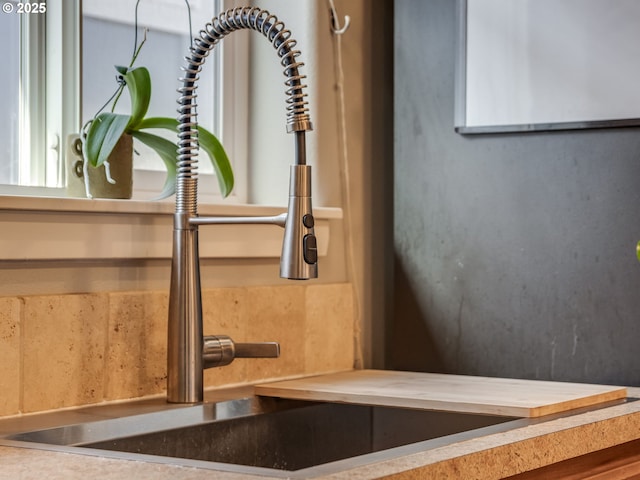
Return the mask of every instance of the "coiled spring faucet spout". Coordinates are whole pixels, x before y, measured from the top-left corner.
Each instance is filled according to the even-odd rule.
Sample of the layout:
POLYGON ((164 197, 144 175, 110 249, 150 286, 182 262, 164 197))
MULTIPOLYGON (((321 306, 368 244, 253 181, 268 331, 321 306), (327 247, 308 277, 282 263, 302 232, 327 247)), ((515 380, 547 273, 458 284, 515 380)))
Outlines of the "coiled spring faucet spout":
POLYGON ((172 268, 169 306, 167 398, 169 402, 184 403, 195 403, 203 401, 203 368, 229 364, 236 357, 277 357, 280 349, 276 343, 250 344, 236 344, 227 336, 203 336, 203 329, 198 244, 198 226, 208 224, 235 223, 271 223, 285 228, 280 273, 281 277, 292 279, 317 278, 317 251, 311 200, 311 173, 306 161, 305 132, 312 129, 307 106, 304 78, 297 69, 304 64, 298 61, 299 53, 291 33, 275 15, 256 7, 239 7, 222 13, 211 20, 194 40, 188 56, 180 89, 178 127, 178 156, 172 268), (287 131, 295 135, 295 164, 291 166, 288 210, 286 214, 270 217, 199 217, 197 211, 197 157, 199 148, 197 135, 196 98, 198 75, 208 54, 221 39, 232 32, 241 29, 250 29, 262 33, 275 48, 284 69, 287 100, 286 101, 287 131))

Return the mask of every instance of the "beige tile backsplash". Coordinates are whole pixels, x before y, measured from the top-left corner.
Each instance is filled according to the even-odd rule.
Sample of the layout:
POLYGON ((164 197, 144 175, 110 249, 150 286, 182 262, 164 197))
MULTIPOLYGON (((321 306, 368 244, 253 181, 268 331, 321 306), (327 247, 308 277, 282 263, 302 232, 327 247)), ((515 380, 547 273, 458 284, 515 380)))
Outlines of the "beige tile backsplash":
POLYGON ((349 287, 338 288, 334 285, 316 285, 310 287, 306 297, 306 320, 304 324, 303 338, 305 338, 305 373, 312 374, 319 371, 335 371, 344 370, 344 365, 354 365, 354 343, 356 335, 354 328, 354 301, 349 287))
MULTIPOLYGON (((166 387, 166 343, 168 296, 163 292, 119 292, 99 294, 76 294, 48 296, 0 297, 0 416, 40 411, 144 396, 162 393, 166 387)), ((240 342, 278 341, 281 346, 281 357, 277 359, 237 359, 231 365, 205 371, 205 386, 220 387, 307 374, 317 374, 352 368, 354 359, 354 318, 351 284, 308 285, 225 288, 208 289, 203 292, 204 334, 225 334, 240 342)))
POLYGON ((252 290, 252 298, 247 304, 247 330, 251 335, 251 341, 279 341, 281 349, 280 359, 257 359, 255 363, 247 372, 247 378, 250 382, 269 377, 285 377, 305 372, 304 367, 306 362, 305 351, 304 325, 306 321, 304 308, 305 302, 305 286, 293 286, 286 289, 278 287, 262 287, 252 290), (276 331, 280 338, 274 338, 276 331))
MULTIPOLYGON (((252 298, 247 288, 219 288, 207 291, 203 298, 203 326, 205 335, 227 335, 237 342, 247 341, 246 335, 248 319, 247 314, 247 303, 252 298)), ((208 369, 204 373, 204 381, 207 386, 238 384, 246 383, 247 379, 246 369, 247 361, 237 360, 226 366, 208 369)))
POLYGON ((166 377, 167 321, 168 294, 153 292, 138 292, 136 293, 113 293, 109 295, 109 300, 106 357, 105 361, 106 373, 104 383, 104 397, 108 400, 142 396, 161 392, 165 389, 166 377))
POLYGON ((46 296, 25 297, 21 318, 22 328, 22 361, 23 365, 21 411, 30 412, 98 402, 103 399, 103 384, 105 373, 105 364, 104 360, 109 302, 108 295, 90 294, 86 295, 46 296))
POLYGON ((21 330, 20 325, 21 303, 19 299, 13 298, 0 298, 0 415, 17 412, 20 407, 20 395, 21 391, 20 384, 22 366, 21 357, 21 330))

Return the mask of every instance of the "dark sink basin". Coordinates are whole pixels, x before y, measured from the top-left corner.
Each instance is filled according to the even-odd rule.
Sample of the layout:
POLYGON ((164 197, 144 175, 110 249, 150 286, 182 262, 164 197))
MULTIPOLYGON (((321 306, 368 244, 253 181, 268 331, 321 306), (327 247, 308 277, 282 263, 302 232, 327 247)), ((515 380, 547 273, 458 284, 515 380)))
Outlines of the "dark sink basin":
POLYGON ((344 459, 505 422, 512 419, 507 417, 495 417, 340 404, 313 404, 265 414, 243 417, 187 427, 83 444, 87 447, 191 459, 280 469, 292 471, 344 459))
MULTIPOLYGON (((398 451, 399 447, 408 445, 417 451, 519 426, 519 422, 511 417, 493 416, 332 403, 317 403, 253 398, 169 409, 162 411, 87 422, 11 435, 5 438, 14 441, 69 446, 77 450, 94 449, 95 455, 109 455, 109 451, 168 457, 161 462, 229 470, 229 464, 282 470, 290 472, 322 465, 331 464, 337 469, 335 462, 348 461, 350 465, 370 463, 381 455, 387 457, 407 453, 407 449, 398 451)), ((147 456, 148 461, 159 461, 147 456)))

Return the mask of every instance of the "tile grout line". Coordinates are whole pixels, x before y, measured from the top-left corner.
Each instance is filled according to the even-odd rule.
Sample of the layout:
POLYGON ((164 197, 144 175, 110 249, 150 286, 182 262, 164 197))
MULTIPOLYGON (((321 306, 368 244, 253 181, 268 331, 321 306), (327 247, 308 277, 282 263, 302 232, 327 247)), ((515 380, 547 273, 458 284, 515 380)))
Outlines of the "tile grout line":
POLYGON ((108 292, 106 294, 106 311, 107 313, 104 319, 103 332, 104 336, 104 340, 102 364, 102 388, 101 401, 107 401, 108 385, 108 378, 109 374, 107 366, 107 357, 109 353, 110 343, 110 321, 112 313, 111 308, 112 293, 108 292))
POLYGON ((24 392, 25 380, 24 376, 25 332, 26 330, 25 325, 26 321, 25 314, 26 299, 22 296, 15 297, 19 303, 18 323, 19 345, 18 367, 19 371, 18 376, 19 385, 18 394, 18 413, 20 414, 24 413, 24 392))

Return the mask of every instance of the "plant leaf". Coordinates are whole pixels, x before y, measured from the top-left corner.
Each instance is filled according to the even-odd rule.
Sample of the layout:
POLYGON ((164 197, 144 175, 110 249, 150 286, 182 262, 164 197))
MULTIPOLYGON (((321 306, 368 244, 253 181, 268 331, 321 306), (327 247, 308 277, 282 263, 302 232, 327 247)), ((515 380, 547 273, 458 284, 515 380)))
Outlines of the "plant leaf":
MULTIPOLYGON (((233 171, 229 160, 224 148, 217 138, 210 132, 202 127, 198 126, 198 134, 200 147, 206 152, 214 168, 222 196, 227 197, 232 191, 234 184, 234 180, 233 171)), ((138 125, 137 129, 158 128, 168 129, 176 133, 178 122, 176 119, 165 117, 152 117, 142 120, 138 125)))
POLYGON ((158 200, 169 197, 175 193, 176 176, 177 164, 176 166, 177 154, 177 146, 169 140, 153 134, 139 131, 132 131, 131 135, 153 149, 161 158, 165 164, 167 175, 162 191, 154 200, 158 200))
POLYGON ((116 65, 115 68, 118 72, 120 74, 124 76, 127 73, 128 69, 128 68, 124 66, 120 66, 116 65))
POLYGON ((138 125, 143 119, 147 112, 151 96, 151 80, 149 72, 146 67, 137 67, 137 68, 129 70, 123 75, 131 98, 131 118, 126 128, 129 133, 137 129, 138 125))
POLYGON ((86 138, 84 143, 83 152, 87 160, 92 166, 97 167, 103 164, 108 158, 121 136, 125 131, 126 127, 130 120, 131 116, 107 112, 103 112, 94 119, 89 127, 86 138))
POLYGON ((202 127, 198 126, 199 143, 201 148, 207 153, 213 165, 219 185, 220 190, 223 197, 227 197, 232 191, 234 184, 234 180, 233 171, 229 160, 225 150, 215 135, 202 127))

